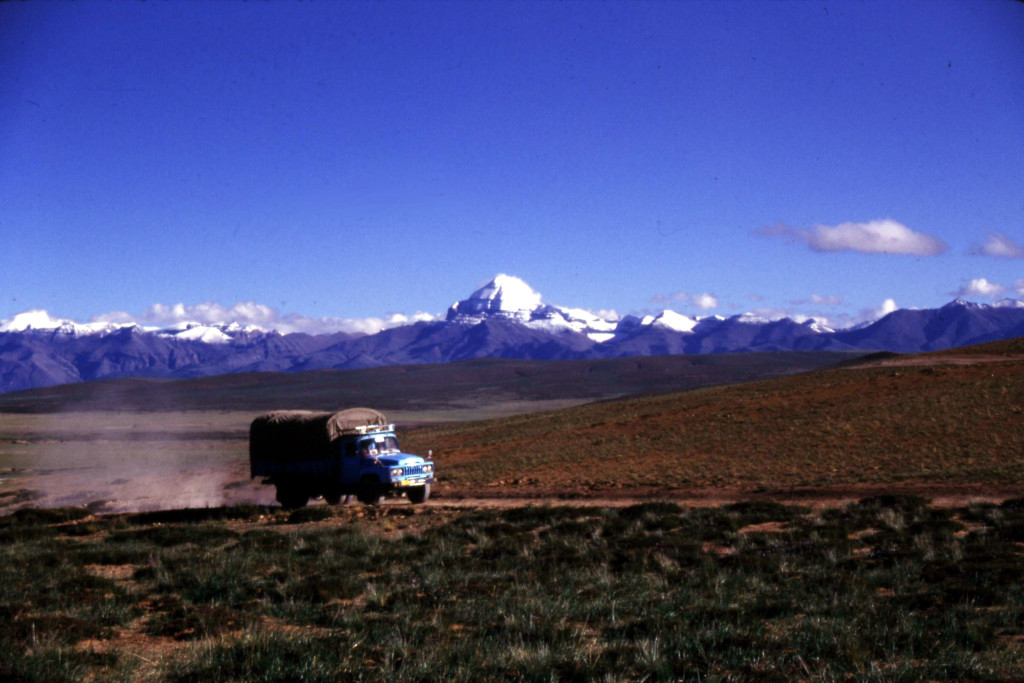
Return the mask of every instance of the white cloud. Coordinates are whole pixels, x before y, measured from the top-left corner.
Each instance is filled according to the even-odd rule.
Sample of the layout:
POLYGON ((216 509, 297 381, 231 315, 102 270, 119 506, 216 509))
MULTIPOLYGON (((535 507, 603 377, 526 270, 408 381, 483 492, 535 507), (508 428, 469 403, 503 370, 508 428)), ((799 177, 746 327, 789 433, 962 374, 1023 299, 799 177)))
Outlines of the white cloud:
POLYGON ((412 315, 398 314, 392 314, 383 318, 351 318, 347 319, 335 318, 330 318, 319 320, 311 319, 314 323, 324 325, 331 331, 337 331, 373 334, 383 330, 419 322, 427 322, 436 320, 438 316, 422 312, 418 312, 412 315))
POLYGON ((710 310, 718 307, 719 303, 716 297, 709 293, 703 293, 692 296, 692 303, 703 310, 710 310))
POLYGON ((846 222, 835 226, 815 225, 811 230, 782 225, 765 228, 760 231, 762 235, 786 238, 805 243, 813 250, 821 252, 852 251, 864 253, 919 255, 936 255, 946 250, 949 246, 939 238, 915 231, 892 219, 880 219, 862 223, 846 222))
POLYGON ((837 317, 836 321, 837 325, 837 329, 845 329, 874 322, 899 309, 899 307, 893 298, 887 298, 878 307, 863 308, 853 315, 845 314, 837 317))
POLYGON ((710 310, 719 307, 719 300, 715 295, 706 292, 698 294, 691 294, 684 292, 678 291, 667 295, 656 295, 651 298, 651 303, 663 305, 665 304, 680 303, 688 304, 704 310, 710 310))
POLYGON ((160 303, 154 304, 138 316, 123 312, 114 312, 94 317, 93 322, 136 323, 143 326, 156 326, 161 327, 186 322, 196 322, 204 324, 235 323, 245 326, 253 326, 266 330, 276 330, 284 334, 300 332, 311 334, 324 334, 338 332, 372 334, 385 329, 412 323, 437 319, 436 315, 420 312, 410 315, 396 313, 385 317, 357 318, 315 318, 294 314, 281 314, 277 309, 251 301, 238 303, 230 307, 212 302, 190 305, 179 303, 170 306, 160 303))
POLYGON ((885 300, 879 308, 875 312, 877 317, 880 318, 899 309, 894 299, 890 298, 885 300))
POLYGON ((961 297, 973 297, 996 298, 1002 295, 1006 290, 1005 286, 995 283, 991 283, 985 278, 977 278, 971 280, 952 294, 961 297))
POLYGON ((821 306, 837 306, 843 304, 843 298, 838 295, 820 295, 815 293, 810 296, 809 299, 798 300, 791 302, 795 305, 802 305, 811 304, 821 306))
POLYGON ((988 235, 985 244, 976 245, 969 250, 968 254, 1006 258, 1017 259, 1024 258, 1024 246, 1022 246, 1006 235, 1000 232, 996 232, 988 235))
POLYGON ((1024 296, 1024 279, 1017 279, 1012 286, 1013 290, 1017 295, 1024 296))

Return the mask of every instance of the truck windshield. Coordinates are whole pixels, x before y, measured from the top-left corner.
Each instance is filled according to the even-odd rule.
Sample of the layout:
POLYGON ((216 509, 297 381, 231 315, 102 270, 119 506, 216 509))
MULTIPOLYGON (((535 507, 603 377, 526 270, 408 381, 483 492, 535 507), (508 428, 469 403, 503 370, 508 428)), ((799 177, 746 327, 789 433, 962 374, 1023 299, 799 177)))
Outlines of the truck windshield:
POLYGON ((359 442, 359 452, 365 457, 371 457, 385 453, 390 453, 399 452, 399 447, 396 437, 389 435, 365 439, 359 442))

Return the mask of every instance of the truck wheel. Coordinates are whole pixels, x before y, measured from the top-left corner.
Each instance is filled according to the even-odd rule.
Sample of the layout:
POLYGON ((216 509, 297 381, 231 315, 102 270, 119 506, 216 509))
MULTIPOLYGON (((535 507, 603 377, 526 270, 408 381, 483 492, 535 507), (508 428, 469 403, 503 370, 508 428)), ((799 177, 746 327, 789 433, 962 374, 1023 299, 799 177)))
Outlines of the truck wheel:
POLYGON ((298 487, 287 485, 278 485, 276 497, 277 501, 286 509, 296 509, 304 507, 307 503, 309 499, 308 494, 298 487))
POLYGON ((325 494, 324 497, 325 501, 330 505, 346 505, 352 501, 353 496, 349 495, 344 495, 341 493, 336 491, 332 491, 325 494))
POLYGON ((426 484, 422 486, 412 487, 407 490, 407 496, 411 503, 416 504, 420 504, 429 499, 430 493, 430 484, 426 484))
POLYGON ((378 482, 371 478, 365 478, 360 483, 358 493, 358 499, 363 503, 367 505, 378 505, 383 502, 383 493, 378 482))

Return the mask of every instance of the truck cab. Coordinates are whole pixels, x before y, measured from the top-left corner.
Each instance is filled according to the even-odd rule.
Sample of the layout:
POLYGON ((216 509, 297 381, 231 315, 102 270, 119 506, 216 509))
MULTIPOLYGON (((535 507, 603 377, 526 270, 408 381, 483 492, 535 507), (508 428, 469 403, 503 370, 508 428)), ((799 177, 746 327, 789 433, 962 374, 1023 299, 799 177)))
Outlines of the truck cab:
POLYGON ((361 501, 367 504, 379 503, 385 495, 405 495, 412 503, 421 503, 429 497, 429 488, 433 481, 433 463, 419 456, 403 453, 393 431, 383 430, 355 436, 342 437, 339 481, 361 501))

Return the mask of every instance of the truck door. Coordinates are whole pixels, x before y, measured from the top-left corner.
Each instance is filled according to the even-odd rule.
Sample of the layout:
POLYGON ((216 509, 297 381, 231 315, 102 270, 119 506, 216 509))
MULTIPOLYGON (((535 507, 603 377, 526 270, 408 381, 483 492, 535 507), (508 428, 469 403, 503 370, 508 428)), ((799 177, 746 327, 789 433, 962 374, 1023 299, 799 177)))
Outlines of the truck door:
POLYGON ((342 442, 341 469, 341 482, 344 484, 353 484, 359 481, 360 476, 361 460, 356 441, 351 439, 342 442))

